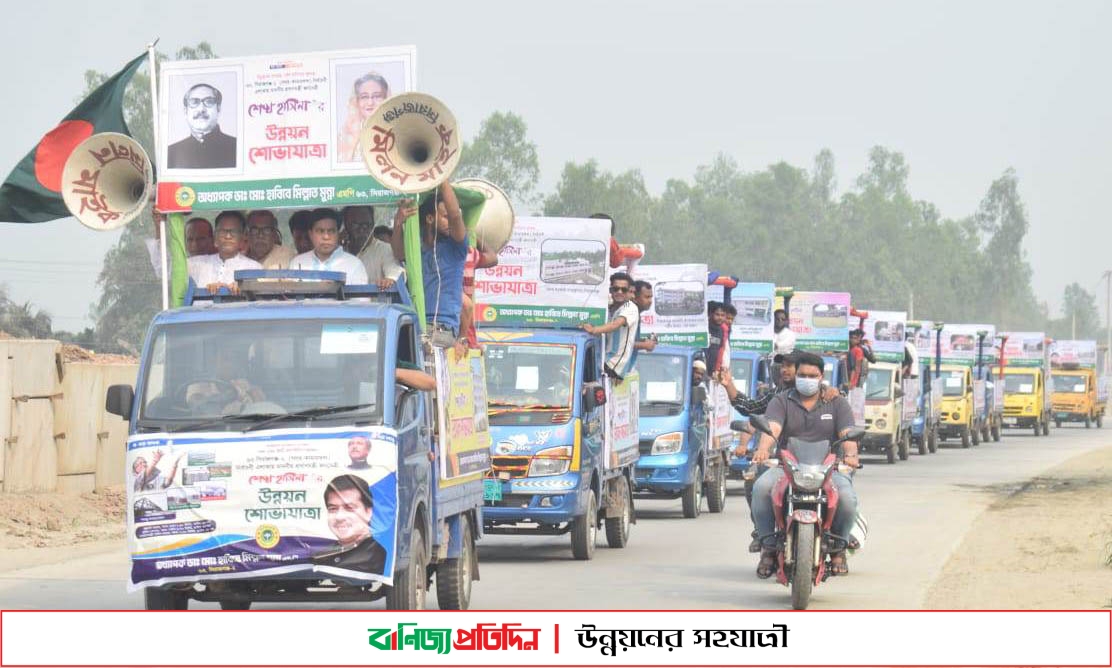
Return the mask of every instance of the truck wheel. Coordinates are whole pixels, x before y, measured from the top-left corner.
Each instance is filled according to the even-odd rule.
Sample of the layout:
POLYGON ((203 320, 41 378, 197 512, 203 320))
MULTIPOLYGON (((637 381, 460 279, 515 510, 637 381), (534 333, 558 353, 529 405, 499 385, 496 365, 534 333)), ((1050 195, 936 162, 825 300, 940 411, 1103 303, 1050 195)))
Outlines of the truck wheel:
POLYGON ((987 424, 982 428, 981 435, 981 442, 986 443, 990 442, 990 428, 987 424))
POLYGON ((999 442, 1001 439, 1001 426, 998 424, 993 426, 991 430, 991 434, 993 442, 999 442))
POLYGON ((727 488, 726 475, 726 464, 720 461, 715 468, 715 473, 713 481, 708 486, 704 493, 707 498, 708 510, 712 513, 721 513, 724 509, 726 505, 727 488))
POLYGON ((1055 419, 1055 427, 1059 430, 1062 426, 1062 421, 1059 419, 1055 419))
POLYGON ((695 481, 685 487, 682 494, 682 502, 683 514, 685 518, 692 519, 697 518, 701 512, 702 496, 702 484, 703 472, 700 466, 695 473, 695 481))
POLYGON ((961 429, 961 448, 969 448, 971 443, 971 439, 970 428, 967 426, 963 426, 961 429))
POLYGON ((928 448, 929 452, 933 454, 937 452, 937 441, 938 437, 937 432, 937 427, 931 429, 929 433, 928 444, 928 448))
POLYGON ((894 464, 896 460, 896 453, 897 445, 894 441, 890 442, 886 449, 886 456, 888 464, 894 464))
POLYGON ((587 509, 584 515, 575 519, 571 533, 571 540, 573 557, 577 560, 589 560, 593 558, 597 533, 597 502, 594 490, 589 490, 587 498, 587 509))
POLYGON ((222 610, 233 611, 243 611, 251 609, 252 601, 238 600, 222 600, 219 602, 222 610))
POLYGON ((919 439, 917 444, 918 448, 918 455, 924 455, 928 454, 928 439, 927 434, 925 431, 919 439))
POLYGON ((617 491, 621 496, 622 500, 620 512, 612 518, 609 509, 605 521, 605 530, 607 543, 610 548, 622 548, 627 545, 632 522, 633 507, 627 478, 621 475, 618 486, 621 488, 617 491))
POLYGON ((1096 419, 1096 426, 1098 429, 1103 427, 1103 415, 1099 414, 1098 415, 1096 419))
MULTIPOLYGON (((971 442, 974 447, 980 444, 980 440, 979 431, 976 427, 966 429, 970 434, 971 442)), ((963 442, 963 448, 964 446, 964 440, 963 442)))
POLYGON ((426 606, 427 592, 427 571, 428 557, 423 535, 420 529, 416 526, 412 529, 410 549, 410 563, 408 567, 395 572, 394 585, 386 595, 386 607, 390 610, 424 610, 426 606))
POLYGON ((1091 428, 1092 423, 1091 418, 1087 413, 1085 417, 1084 424, 1085 428, 1087 429, 1091 428))
POLYGON ((475 551, 469 519, 465 516, 460 520, 461 534, 461 549, 459 557, 445 560, 436 566, 436 586, 438 607, 442 610, 465 610, 469 609, 475 558, 475 551))
POLYGON ((905 461, 909 458, 910 444, 910 432, 905 430, 901 436, 899 441, 898 452, 899 458, 901 461, 905 461))
POLYGON ((1045 436, 1049 436, 1049 422, 1045 420, 1042 424, 1042 435, 1045 436))
POLYGON ((189 599, 187 593, 177 589, 157 587, 149 587, 144 590, 144 602, 146 610, 187 610, 189 599))

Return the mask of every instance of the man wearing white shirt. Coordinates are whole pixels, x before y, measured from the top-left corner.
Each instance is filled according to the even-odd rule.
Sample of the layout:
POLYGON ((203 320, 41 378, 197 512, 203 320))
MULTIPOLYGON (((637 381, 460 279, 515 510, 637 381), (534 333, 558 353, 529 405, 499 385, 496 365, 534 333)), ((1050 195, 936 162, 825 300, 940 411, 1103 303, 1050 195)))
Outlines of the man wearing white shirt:
POLYGON ((248 244, 247 255, 261 264, 263 268, 269 270, 286 269, 296 253, 290 248, 276 243, 279 239, 276 218, 270 210, 254 210, 247 217, 247 225, 246 229, 248 244))
POLYGON ((236 270, 262 269, 262 265, 240 253, 240 249, 245 236, 245 219, 239 211, 225 211, 216 216, 215 235, 216 254, 193 256, 188 259, 188 269, 189 275, 196 285, 204 288, 211 292, 215 292, 221 287, 226 287, 234 293, 238 291, 234 276, 236 270))
POLYGON ((789 317, 787 311, 783 309, 777 309, 774 313, 774 354, 788 354, 794 351, 796 340, 796 336, 789 326, 789 317))
POLYGON ((362 285, 368 283, 366 270, 359 258, 343 250, 340 244, 340 215, 332 209, 321 208, 312 211, 310 219, 309 236, 313 246, 313 250, 296 256, 291 260, 289 269, 344 272, 346 285, 362 285))
POLYGON ((342 210, 343 226, 347 233, 353 250, 365 267, 368 283, 374 283, 381 289, 390 288, 402 277, 403 269, 394 257, 390 243, 383 242, 371 234, 374 220, 372 207, 364 206, 348 206, 342 210))
MULTIPOLYGON (((213 228, 205 218, 195 217, 188 220, 185 225, 185 238, 187 257, 211 254, 215 252, 213 228)), ((156 278, 161 278, 161 251, 159 245, 161 226, 156 220, 154 227, 154 238, 145 239, 145 243, 156 278)))

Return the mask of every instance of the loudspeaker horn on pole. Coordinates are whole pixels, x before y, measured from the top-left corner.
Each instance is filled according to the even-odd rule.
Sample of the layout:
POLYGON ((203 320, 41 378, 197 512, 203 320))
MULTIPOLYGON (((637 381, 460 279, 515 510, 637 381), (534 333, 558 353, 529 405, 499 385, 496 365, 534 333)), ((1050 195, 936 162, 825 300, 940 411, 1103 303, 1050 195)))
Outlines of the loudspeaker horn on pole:
POLYGON ((477 240, 483 249, 499 252, 511 238, 515 222, 514 212, 510 199, 499 187, 488 181, 476 178, 468 178, 456 182, 452 185, 483 193, 486 199, 474 231, 477 240))
POLYGON ((424 192, 435 188, 448 179, 460 160, 460 133, 454 115, 441 101, 427 94, 411 92, 389 98, 365 121, 360 136, 360 150, 367 168, 372 176, 387 188, 407 194, 424 192))
POLYGON ((119 228, 139 216, 146 207, 153 188, 153 171, 148 155, 138 142, 123 134, 106 132, 92 135, 77 146, 66 161, 62 176, 62 195, 66 207, 79 222, 92 229, 103 231, 119 228))

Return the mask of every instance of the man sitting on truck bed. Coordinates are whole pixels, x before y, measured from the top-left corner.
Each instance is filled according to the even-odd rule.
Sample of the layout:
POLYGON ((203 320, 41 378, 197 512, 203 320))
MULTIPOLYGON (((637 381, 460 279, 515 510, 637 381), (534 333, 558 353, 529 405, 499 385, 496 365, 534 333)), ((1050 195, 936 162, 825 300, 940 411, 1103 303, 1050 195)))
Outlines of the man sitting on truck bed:
POLYGON ((298 269, 324 271, 336 271, 345 273, 345 285, 367 285, 367 276, 365 268, 359 258, 345 251, 340 244, 341 217, 334 209, 319 208, 312 211, 310 218, 309 235, 314 250, 295 256, 290 263, 290 269, 298 269))
POLYGON ((610 321, 601 326, 585 324, 580 327, 591 335, 606 335, 615 334, 607 341, 607 352, 608 356, 604 369, 607 375, 620 381, 631 371, 636 360, 636 338, 640 323, 640 311, 636 303, 630 300, 633 281, 629 275, 623 272, 616 272, 610 276, 610 293, 612 300, 610 308, 610 321))

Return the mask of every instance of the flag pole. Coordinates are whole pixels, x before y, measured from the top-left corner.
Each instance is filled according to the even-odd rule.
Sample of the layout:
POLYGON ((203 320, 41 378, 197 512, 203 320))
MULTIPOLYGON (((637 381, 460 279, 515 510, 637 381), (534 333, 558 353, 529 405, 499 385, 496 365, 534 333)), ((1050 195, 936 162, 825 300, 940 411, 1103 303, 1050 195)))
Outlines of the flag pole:
MULTIPOLYGON (((159 123, 157 88, 156 51, 155 47, 159 40, 157 36, 153 42, 147 44, 149 72, 149 81, 152 115, 152 130, 154 161, 157 165, 159 145, 159 123)), ((168 231, 162 217, 155 215, 155 225, 159 228, 158 233, 160 250, 162 310, 169 310, 169 274, 167 246, 167 237, 168 231)))

